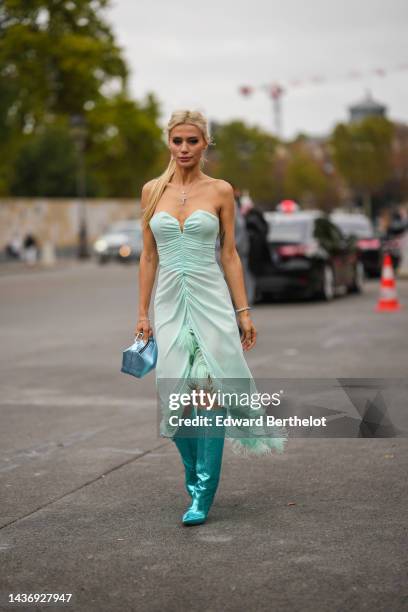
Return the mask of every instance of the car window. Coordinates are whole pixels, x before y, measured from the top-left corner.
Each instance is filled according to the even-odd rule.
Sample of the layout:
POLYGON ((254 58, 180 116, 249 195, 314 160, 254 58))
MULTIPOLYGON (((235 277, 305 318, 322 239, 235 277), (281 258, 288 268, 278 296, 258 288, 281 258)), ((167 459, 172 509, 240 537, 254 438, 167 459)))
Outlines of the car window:
POLYGON ((330 228, 328 224, 326 219, 321 218, 317 218, 315 221, 314 235, 316 239, 324 243, 329 242, 331 238, 330 228))
POLYGON ((113 234, 121 233, 122 234, 131 235, 140 234, 141 232, 141 228, 137 226, 121 225, 117 224, 119 225, 114 224, 114 225, 109 226, 106 231, 106 233, 113 234))
POLYGON ((330 249, 338 247, 343 239, 343 236, 340 230, 332 223, 328 219, 322 218, 317 218, 315 221, 314 236, 325 248, 330 249))
POLYGON ((268 242, 286 242, 303 243, 307 241, 308 236, 310 229, 310 220, 306 219, 282 219, 276 220, 276 219, 268 222, 269 227, 268 236, 268 242))
POLYGON ((344 240, 344 236, 342 231, 336 225, 329 221, 328 221, 332 238, 335 242, 340 242, 344 240))
POLYGON ((127 229, 123 230, 123 232, 124 234, 133 236, 134 235, 140 235, 141 233, 141 229, 139 228, 130 228, 132 229, 127 229))
POLYGON ((334 223, 339 227, 345 235, 350 236, 354 236, 358 238, 366 238, 370 237, 374 234, 374 230, 372 226, 369 221, 359 220, 352 220, 342 219, 340 220, 334 219, 334 223))

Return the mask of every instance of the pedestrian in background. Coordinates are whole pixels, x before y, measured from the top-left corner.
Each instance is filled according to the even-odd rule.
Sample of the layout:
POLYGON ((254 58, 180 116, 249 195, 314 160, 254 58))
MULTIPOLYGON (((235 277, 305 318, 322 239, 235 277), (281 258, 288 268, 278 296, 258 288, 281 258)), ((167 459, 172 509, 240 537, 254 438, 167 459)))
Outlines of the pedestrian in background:
POLYGON ((21 259, 23 250, 23 241, 21 236, 19 232, 15 231, 9 243, 6 245, 5 250, 7 257, 11 259, 21 259))
POLYGON ((30 265, 34 265, 38 258, 38 243, 35 237, 29 232, 24 238, 23 247, 23 259, 30 265))
MULTIPOLYGON (((255 298, 255 279, 250 269, 249 264, 250 240, 245 219, 242 213, 241 196, 241 191, 235 184, 230 183, 233 188, 235 203, 235 235, 236 247, 243 267, 244 279, 249 304, 253 305, 255 298)), ((218 236, 216 244, 216 257, 219 264, 221 267, 220 254, 220 241, 218 236)))
POLYGON ((255 288, 255 277, 261 273, 266 263, 270 260, 270 256, 267 237, 268 235, 269 227, 261 210, 255 206, 247 191, 245 191, 241 199, 241 210, 246 223, 246 227, 249 239, 249 249, 248 264, 250 273, 254 281, 255 288))

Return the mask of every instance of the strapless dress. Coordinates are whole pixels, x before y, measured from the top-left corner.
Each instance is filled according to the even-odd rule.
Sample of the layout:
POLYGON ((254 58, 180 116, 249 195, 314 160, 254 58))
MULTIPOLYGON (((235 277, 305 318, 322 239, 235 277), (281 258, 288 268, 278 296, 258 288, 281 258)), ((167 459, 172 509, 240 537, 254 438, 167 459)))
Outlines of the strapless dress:
MULTIPOLYGON (((159 259, 157 283, 154 299, 154 328, 158 349, 158 357, 155 372, 161 413, 160 434, 165 437, 174 437, 178 427, 170 424, 170 416, 182 413, 169 407, 169 393, 180 393, 191 389, 192 382, 199 384, 200 388, 226 393, 249 394, 259 392, 245 358, 234 308, 228 286, 216 258, 215 246, 219 230, 219 216, 203 209, 197 209, 187 217, 182 228, 177 218, 165 211, 156 212, 151 218, 149 224, 156 241, 159 259)), ((246 454, 265 454, 274 450, 280 452, 284 450, 287 439, 286 429, 279 427, 263 427, 241 424, 242 418, 256 417, 264 413, 263 409, 255 409, 247 405, 237 404, 234 399, 224 404, 230 416, 241 417, 232 425, 225 428, 225 434, 235 452, 246 454)))

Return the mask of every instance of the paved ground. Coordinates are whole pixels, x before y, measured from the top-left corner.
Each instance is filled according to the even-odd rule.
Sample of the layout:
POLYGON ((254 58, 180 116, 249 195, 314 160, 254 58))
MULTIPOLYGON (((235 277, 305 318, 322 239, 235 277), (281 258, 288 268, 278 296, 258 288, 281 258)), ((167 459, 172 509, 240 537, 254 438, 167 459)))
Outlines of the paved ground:
MULTIPOLYGON (((403 437, 376 439, 291 439, 285 455, 248 461, 225 451, 221 484, 208 523, 199 527, 182 527, 180 518, 187 505, 180 460, 173 443, 158 437, 153 373, 140 381, 119 373, 122 350, 131 342, 137 309, 137 267, 81 265, 59 266, 56 270, 8 272, 1 275, 1 372, 0 489, 0 610, 6 610, 8 593, 73 593, 69 611, 205 611, 374 611, 395 612, 408 609, 406 515, 406 476, 408 464, 408 442, 403 437)), ((246 355, 255 377, 406 377, 408 281, 400 280, 397 293, 406 306, 400 313, 382 314, 374 313, 379 281, 370 282, 363 296, 341 297, 331 304, 294 302, 258 305, 253 312, 259 335, 257 348, 246 355)), ((26 610, 58 609, 27 604, 19 608, 26 610)))

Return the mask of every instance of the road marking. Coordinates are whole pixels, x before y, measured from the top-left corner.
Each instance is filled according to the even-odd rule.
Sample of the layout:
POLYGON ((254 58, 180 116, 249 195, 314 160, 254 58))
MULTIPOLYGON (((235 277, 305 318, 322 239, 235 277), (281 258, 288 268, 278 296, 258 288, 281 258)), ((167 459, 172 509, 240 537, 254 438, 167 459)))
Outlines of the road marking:
POLYGON ((14 462, 0 468, 0 473, 7 472, 35 459, 47 457, 51 455, 62 448, 68 448, 77 443, 89 439, 99 433, 108 429, 108 427, 101 427, 103 428, 94 429, 85 431, 81 430, 70 434, 58 441, 53 441, 27 448, 18 450, 11 454, 0 457, 0 461, 3 463, 14 462))
POLYGON ((232 536, 212 535, 202 535, 198 536, 199 540, 210 543, 223 543, 231 541, 233 539, 232 536))

